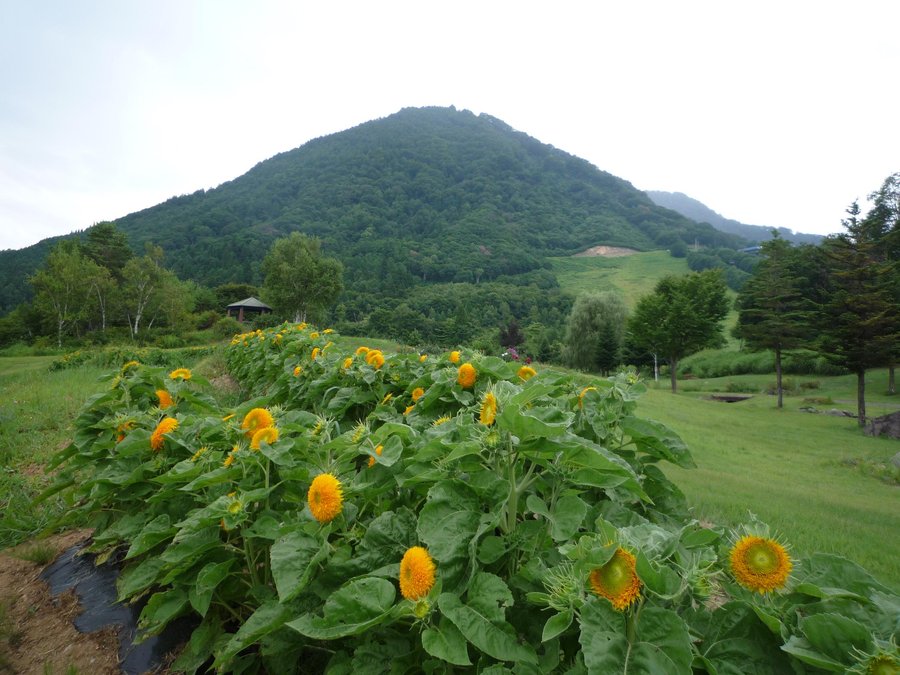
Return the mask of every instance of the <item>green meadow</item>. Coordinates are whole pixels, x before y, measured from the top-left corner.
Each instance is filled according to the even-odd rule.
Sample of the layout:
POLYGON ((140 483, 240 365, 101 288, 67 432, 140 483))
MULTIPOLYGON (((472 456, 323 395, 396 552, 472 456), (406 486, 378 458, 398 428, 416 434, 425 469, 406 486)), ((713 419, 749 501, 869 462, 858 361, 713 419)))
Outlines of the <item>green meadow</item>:
MULTIPOLYGON (((785 398, 785 409, 777 410, 772 396, 760 392, 741 402, 725 403, 709 399, 710 393, 738 389, 763 389, 773 376, 750 376, 683 382, 683 392, 673 396, 665 387, 653 388, 639 401, 638 414, 665 423, 683 438, 691 450, 698 468, 685 470, 672 466, 663 467, 669 477, 684 491, 696 517, 723 525, 735 525, 745 521, 750 511, 772 527, 802 556, 817 551, 839 553, 862 564, 883 581, 900 589, 900 473, 890 460, 900 449, 900 441, 863 436, 853 418, 806 412, 800 409, 808 406, 819 410, 854 409, 850 377, 797 378, 819 384, 818 389, 785 398), (836 404, 810 404, 809 398, 832 399, 836 404)), ((900 400, 874 393, 885 389, 885 373, 872 374, 872 412, 879 414, 900 409, 900 400)))
POLYGON ((652 251, 619 257, 571 257, 549 258, 561 287, 565 290, 574 294, 587 292, 610 291, 617 291, 622 294, 628 307, 632 309, 640 297, 651 292, 659 279, 669 274, 680 275, 689 272, 686 260, 682 258, 674 258, 666 251, 652 251))

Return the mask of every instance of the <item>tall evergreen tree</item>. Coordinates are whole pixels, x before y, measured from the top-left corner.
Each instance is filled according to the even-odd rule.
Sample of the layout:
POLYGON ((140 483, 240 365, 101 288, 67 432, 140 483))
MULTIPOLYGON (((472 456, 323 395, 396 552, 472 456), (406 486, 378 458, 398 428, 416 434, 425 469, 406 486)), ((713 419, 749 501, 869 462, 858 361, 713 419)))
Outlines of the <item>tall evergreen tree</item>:
POLYGON ((730 310, 726 286, 720 269, 713 269, 678 277, 670 276, 659 281, 652 293, 640 299, 628 324, 630 338, 634 346, 655 355, 661 355, 668 361, 672 393, 677 392, 677 367, 680 359, 701 349, 718 345, 722 340, 722 321, 730 310))
POLYGON ((739 317, 736 334, 743 339, 751 350, 773 350, 775 358, 777 408, 783 407, 782 368, 782 352, 801 346, 809 336, 808 322, 810 314, 809 302, 800 292, 801 280, 797 277, 794 264, 796 259, 790 243, 780 237, 777 231, 773 231, 773 239, 762 244, 761 252, 762 258, 751 277, 744 284, 738 298, 739 317))
POLYGON ((113 222, 100 222, 87 229, 83 250, 85 255, 98 265, 107 269, 115 280, 121 282, 125 265, 134 255, 126 236, 113 222))
MULTIPOLYGON (((900 171, 887 177, 880 188, 867 197, 874 204, 865 219, 867 230, 875 240, 879 254, 892 269, 890 273, 893 283, 889 284, 900 313, 900 171)), ((896 340, 888 353, 888 394, 896 394, 895 367, 900 355, 900 341, 896 340)))
POLYGON ((820 339, 819 347, 827 358, 856 374, 858 423, 862 427, 866 419, 865 388, 866 369, 885 365, 900 335, 900 314, 894 293, 895 275, 894 266, 884 258, 879 245, 880 236, 874 224, 861 218, 858 204, 854 202, 848 209, 848 218, 843 221, 846 232, 827 239, 823 247, 828 269, 828 284, 819 320, 820 339))

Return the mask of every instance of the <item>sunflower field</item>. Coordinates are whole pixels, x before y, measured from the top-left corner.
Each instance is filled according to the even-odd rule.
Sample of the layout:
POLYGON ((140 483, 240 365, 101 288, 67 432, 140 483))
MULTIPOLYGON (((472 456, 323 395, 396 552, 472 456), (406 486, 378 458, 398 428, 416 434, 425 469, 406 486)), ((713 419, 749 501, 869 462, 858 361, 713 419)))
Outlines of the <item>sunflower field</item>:
POLYGON ((233 408, 221 410, 205 381, 184 368, 168 371, 130 361, 109 377, 111 387, 88 401, 76 424, 73 442, 52 461, 59 479, 50 492, 67 496, 71 518, 89 518, 97 560, 119 563, 118 599, 143 603, 140 625, 146 636, 158 633, 176 618, 187 617, 193 632, 173 668, 186 672, 283 673, 661 673, 897 672, 900 597, 847 559, 823 553, 795 560, 788 545, 751 518, 738 532, 693 521, 682 494, 666 477, 659 464, 693 465, 689 451, 673 431, 635 414, 643 384, 627 371, 584 389, 566 375, 466 352, 389 354, 376 349, 342 350, 331 331, 288 324, 236 336, 227 350, 228 367, 250 398, 233 408))

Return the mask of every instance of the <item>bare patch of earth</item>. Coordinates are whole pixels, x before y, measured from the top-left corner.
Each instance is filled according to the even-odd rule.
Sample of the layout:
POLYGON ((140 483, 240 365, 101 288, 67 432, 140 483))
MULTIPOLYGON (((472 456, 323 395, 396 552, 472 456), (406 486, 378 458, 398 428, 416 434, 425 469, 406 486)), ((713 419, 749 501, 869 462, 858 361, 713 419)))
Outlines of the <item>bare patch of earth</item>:
POLYGON ((576 254, 572 257, 622 257, 639 253, 639 251, 632 249, 620 247, 606 246, 596 246, 576 254))
POLYGON ((74 668, 78 673, 89 673, 93 675, 116 675, 120 673, 117 636, 114 629, 109 628, 88 634, 80 633, 72 624, 81 611, 74 591, 70 590, 55 597, 51 597, 49 587, 40 577, 43 566, 19 557, 38 547, 51 548, 54 557, 90 536, 90 530, 75 530, 0 552, 0 673, 32 674, 65 673, 74 668))

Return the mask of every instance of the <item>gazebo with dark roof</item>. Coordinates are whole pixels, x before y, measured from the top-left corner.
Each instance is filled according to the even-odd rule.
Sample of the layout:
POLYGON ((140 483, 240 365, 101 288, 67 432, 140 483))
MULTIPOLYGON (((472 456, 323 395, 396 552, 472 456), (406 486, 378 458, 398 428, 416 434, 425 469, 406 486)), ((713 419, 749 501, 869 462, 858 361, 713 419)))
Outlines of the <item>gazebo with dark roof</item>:
POLYGON ((251 315, 258 315, 271 313, 273 309, 253 296, 245 299, 228 305, 226 311, 226 315, 236 317, 238 321, 243 322, 245 318, 251 315))

